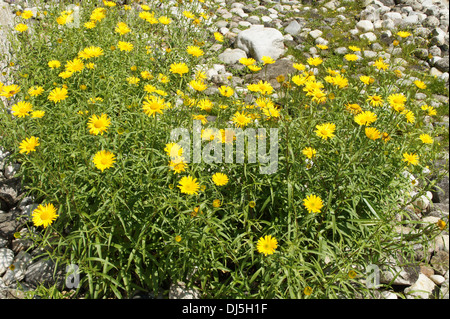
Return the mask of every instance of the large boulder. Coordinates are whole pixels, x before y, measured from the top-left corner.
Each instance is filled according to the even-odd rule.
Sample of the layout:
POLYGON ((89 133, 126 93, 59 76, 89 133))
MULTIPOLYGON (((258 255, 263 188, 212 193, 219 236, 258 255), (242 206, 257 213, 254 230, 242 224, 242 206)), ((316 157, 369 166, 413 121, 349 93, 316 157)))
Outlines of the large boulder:
POLYGON ((240 32, 237 37, 235 45, 236 47, 245 51, 248 56, 252 57, 258 61, 261 61, 262 56, 268 56, 276 60, 283 54, 285 53, 284 40, 283 34, 279 30, 272 28, 267 28, 261 25, 255 25, 248 29, 240 32))

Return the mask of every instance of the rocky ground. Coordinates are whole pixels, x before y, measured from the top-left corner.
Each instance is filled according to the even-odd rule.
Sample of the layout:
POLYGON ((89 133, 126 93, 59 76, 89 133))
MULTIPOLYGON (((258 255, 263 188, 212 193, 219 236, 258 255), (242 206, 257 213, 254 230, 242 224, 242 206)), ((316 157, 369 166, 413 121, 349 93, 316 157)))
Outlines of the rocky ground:
MULTIPOLYGON (((252 57, 257 59, 265 55, 279 59, 276 63, 268 66, 267 73, 254 76, 254 81, 265 75, 274 87, 280 87, 275 78, 281 74, 287 75, 292 71, 292 53, 304 58, 318 55, 318 49, 313 44, 328 44, 336 41, 336 33, 332 31, 344 24, 353 26, 342 32, 342 38, 371 42, 370 48, 362 53, 367 58, 383 57, 386 61, 401 64, 400 71, 407 73, 408 69, 414 69, 443 80, 448 90, 449 76, 449 22, 448 1, 426 0, 363 0, 362 10, 355 13, 348 10, 352 1, 346 0, 317 1, 307 0, 241 1, 215 0, 222 5, 215 13, 211 31, 219 31, 229 40, 227 48, 220 44, 214 45, 212 49, 217 51, 217 63, 206 72, 210 81, 218 85, 228 82, 229 75, 233 75, 231 84, 238 85, 248 82, 250 78, 236 76, 242 66, 238 62, 241 57, 252 57), (405 52, 394 43, 396 31, 411 28, 417 45, 406 62, 405 52)), ((30 249, 31 241, 22 238, 27 231, 25 224, 35 205, 31 197, 25 197, 19 179, 14 176, 19 168, 18 163, 9 163, 8 158, 11 153, 0 147, 0 298, 26 298, 26 291, 33 291, 38 283, 64 283, 62 270, 55 271, 52 262, 37 258, 41 251, 30 249)), ((381 270, 381 283, 392 283, 392 289, 375 291, 374 297, 387 299, 408 298, 449 298, 449 233, 445 231, 425 244, 416 246, 413 260, 405 260, 402 256, 391 258, 381 270)), ((411 208, 411 219, 434 224, 440 219, 448 221, 449 208, 448 150, 439 163, 447 175, 438 182, 439 189, 425 197, 419 199, 419 210, 411 208)), ((5 28, 12 25, 15 11, 28 8, 35 12, 39 9, 30 1, 0 0, 0 55, 14 54, 9 51, 5 28)), ((182 282, 171 287, 169 298, 197 298, 195 291, 186 290, 182 282)), ((448 93, 442 91, 431 96, 431 105, 437 107, 448 104, 448 93)), ((413 234, 418 231, 416 226, 397 228, 399 234, 413 234)), ((333 49, 333 54, 342 55, 347 53, 346 43, 342 40, 342 46, 333 49)), ((442 121, 428 124, 448 126, 448 117, 443 117, 442 121)), ((7 84, 7 74, 0 74, 0 81, 7 84)), ((419 93, 414 97, 419 100, 428 98, 425 94, 419 93)), ((2 70, 8 59, 2 58, 0 64, 2 70)), ((415 77, 411 76, 405 80, 414 81, 415 77)))

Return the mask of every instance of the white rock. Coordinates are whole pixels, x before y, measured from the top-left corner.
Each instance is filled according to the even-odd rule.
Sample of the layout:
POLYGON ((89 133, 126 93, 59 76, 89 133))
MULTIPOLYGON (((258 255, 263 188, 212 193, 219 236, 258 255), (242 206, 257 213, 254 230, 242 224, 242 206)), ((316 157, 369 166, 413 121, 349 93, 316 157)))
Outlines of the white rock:
POLYGON ((360 37, 362 39, 366 39, 371 42, 375 42, 377 39, 376 35, 372 32, 366 32, 368 33, 361 34, 360 37))
POLYGON ((372 22, 368 20, 361 20, 356 24, 356 28, 357 28, 363 32, 367 32, 374 31, 374 26, 372 22))
POLYGON ((405 294, 406 294, 408 299, 420 298, 423 299, 428 299, 430 295, 433 291, 435 287, 435 283, 425 275, 421 273, 420 272, 419 277, 415 283, 409 287, 404 290, 405 294))
POLYGON ((384 21, 385 20, 389 19, 395 22, 396 20, 400 20, 400 22, 403 18, 401 14, 402 13, 394 12, 385 12, 382 17, 384 21))
POLYGON ((201 298, 199 292, 193 289, 189 289, 185 287, 185 283, 181 282, 176 283, 178 284, 171 284, 169 291, 169 299, 197 299, 201 298))
POLYGON ((237 24, 239 24, 239 26, 246 27, 250 27, 252 24, 250 22, 246 21, 241 21, 237 24))
POLYGON ((301 30, 301 26, 297 21, 293 20, 294 21, 291 21, 289 25, 286 27, 284 31, 289 34, 294 36, 298 34, 301 30))
POLYGON ((386 19, 382 21, 382 28, 389 30, 393 30, 397 27, 396 26, 393 20, 391 19, 386 19))
POLYGON ((233 64, 238 63, 241 58, 246 58, 247 56, 246 52, 240 49, 236 49, 226 48, 225 51, 218 55, 218 59, 224 63, 227 64, 233 64))
POLYGON ((0 248, 0 276, 7 271, 8 267, 12 264, 14 259, 14 255, 13 251, 7 248, 0 248))
POLYGON ((285 53, 284 40, 283 34, 279 30, 272 28, 266 28, 263 26, 253 26, 248 29, 241 31, 236 38, 236 47, 244 51, 247 55, 251 56, 260 62, 263 56, 269 56, 276 60, 283 54, 285 53))
POLYGON ((310 32, 309 33, 310 36, 315 39, 321 36, 324 33, 320 30, 316 30, 318 29, 314 30, 310 32))
POLYGON ((385 291, 381 292, 382 297, 385 299, 398 299, 398 296, 394 293, 388 291, 385 291))
POLYGON ((429 278, 437 285, 441 285, 446 280, 443 276, 439 275, 431 275, 429 278))

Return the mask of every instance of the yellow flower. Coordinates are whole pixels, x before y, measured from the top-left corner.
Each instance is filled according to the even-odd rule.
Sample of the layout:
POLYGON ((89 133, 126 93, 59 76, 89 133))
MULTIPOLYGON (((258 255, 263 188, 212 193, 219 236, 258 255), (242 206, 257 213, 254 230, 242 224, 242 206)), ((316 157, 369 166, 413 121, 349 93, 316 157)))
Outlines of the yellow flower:
POLYGON ((256 207, 256 202, 254 201, 250 201, 248 205, 249 205, 250 208, 252 208, 256 207))
POLYGON ((370 111, 365 111, 356 115, 354 119, 357 124, 362 125, 366 125, 368 126, 377 120, 377 115, 374 113, 370 111))
POLYGON ((84 23, 84 27, 88 29, 92 29, 96 26, 96 22, 94 21, 89 21, 84 23))
POLYGON ((439 219, 437 223, 437 226, 441 229, 439 230, 444 230, 446 226, 446 222, 441 219, 439 219))
POLYGON ((315 46, 322 50, 324 50, 328 49, 328 46, 326 45, 320 44, 318 44, 315 46))
POLYGON ((275 61, 272 57, 268 56, 262 56, 262 58, 261 59, 264 65, 268 64, 272 64, 276 62, 275 61))
POLYGON ((257 84, 259 89, 259 92, 264 95, 268 94, 268 95, 272 94, 273 90, 273 88, 269 82, 260 80, 257 84))
POLYGON ((372 127, 366 127, 365 129, 365 133, 366 135, 369 139, 374 140, 381 138, 381 134, 376 128, 372 127))
POLYGON ((32 213, 31 217, 32 217, 33 224, 37 227, 42 226, 46 228, 54 222, 59 215, 56 214, 56 209, 53 204, 49 203, 49 204, 42 205, 42 204, 37 207, 32 213))
POLYGON ((181 76, 184 74, 189 72, 189 70, 188 66, 184 63, 172 63, 170 66, 170 71, 174 74, 178 74, 181 76))
POLYGON ((104 54, 103 49, 99 47, 94 46, 90 46, 79 52, 79 57, 83 59, 95 58, 100 56, 104 54))
POLYGON ((308 296, 312 294, 312 288, 309 286, 308 286, 304 288, 304 293, 307 297, 308 296))
POLYGON ((192 88, 197 91, 204 91, 207 87, 205 83, 203 81, 199 80, 193 80, 189 82, 189 83, 192 88))
POLYGON ((180 242, 182 239, 180 235, 176 235, 175 237, 175 241, 178 242, 180 242))
POLYGON ((106 9, 104 8, 96 8, 96 10, 95 8, 91 14, 90 19, 90 20, 94 22, 99 22, 105 18, 106 16, 106 9))
POLYGON ((76 58, 72 60, 67 62, 65 67, 67 72, 79 72, 83 70, 84 68, 84 64, 80 59, 76 58))
POLYGON ((385 61, 381 58, 379 58, 373 65, 379 70, 386 70, 389 66, 389 65, 383 62, 385 61))
POLYGON ((57 103, 66 99, 68 95, 68 93, 67 89, 63 88, 54 88, 50 93, 48 97, 48 100, 52 101, 55 103, 57 103))
POLYGON ((408 153, 404 153, 403 156, 403 161, 407 162, 407 164, 417 165, 419 161, 419 156, 416 154, 408 153))
POLYGON ((132 43, 128 42, 119 41, 118 43, 118 47, 121 51, 125 51, 129 52, 132 51, 133 47, 134 47, 132 43))
POLYGON ((316 150, 310 147, 309 147, 302 149, 302 153, 309 159, 314 158, 316 154, 316 150))
POLYGON ((27 138, 21 142, 19 146, 20 150, 19 153, 24 153, 28 154, 31 152, 36 151, 35 148, 40 145, 38 137, 31 136, 30 138, 27 138))
POLYGON ((133 77, 129 77, 126 79, 129 84, 136 85, 140 82, 140 79, 137 77, 131 76, 133 77))
POLYGON ((28 26, 24 24, 20 23, 15 26, 15 30, 19 32, 26 32, 24 31, 28 30, 28 26))
POLYGON ((148 71, 143 71, 140 73, 142 78, 145 80, 149 80, 153 79, 153 75, 148 71))
POLYGON ((253 64, 251 65, 246 66, 249 67, 247 68, 254 72, 257 72, 261 70, 262 68, 260 66, 254 65, 253 64))
POLYGON ((419 89, 425 89, 427 86, 424 82, 419 80, 415 80, 414 83, 419 89))
POLYGON ((267 107, 262 110, 265 116, 266 115, 269 119, 272 118, 278 118, 280 115, 279 110, 274 107, 267 107))
POLYGON ((410 33, 406 31, 401 31, 397 32, 397 35, 401 37, 401 38, 405 38, 411 36, 411 33, 410 33))
POLYGON ((354 279, 357 275, 357 274, 354 270, 350 270, 348 273, 348 277, 351 279, 354 279))
POLYGON ((162 17, 159 17, 158 21, 162 24, 167 25, 171 23, 172 21, 171 19, 165 16, 160 16, 162 17))
POLYGON ((369 85, 373 83, 374 83, 375 79, 369 76, 360 76, 359 78, 361 82, 362 82, 367 85, 369 85))
POLYGON ((355 115, 356 115, 362 112, 362 108, 357 104, 347 104, 346 106, 346 110, 355 115))
POLYGON ((227 86, 222 86, 218 89, 220 94, 226 97, 229 97, 233 95, 234 94, 234 90, 231 87, 227 86))
POLYGON ((37 96, 41 95, 44 91, 43 87, 39 86, 35 86, 31 87, 28 91, 28 95, 29 94, 34 97, 37 96))
POLYGON ((335 136, 334 133, 336 127, 334 123, 324 123, 326 124, 316 125, 316 134, 323 139, 327 140, 328 138, 332 138, 335 136))
POLYGON ((224 38, 222 34, 218 32, 215 32, 214 34, 215 40, 219 42, 223 42, 224 40, 224 38))
POLYGON ((199 188, 199 183, 198 183, 196 178, 194 178, 191 176, 185 176, 180 179, 178 187, 180 188, 181 193, 191 195, 195 194, 196 196, 200 187, 199 188))
POLYGON ((256 60, 252 58, 244 58, 244 57, 239 60, 240 63, 246 66, 252 65, 256 63, 256 60))
POLYGON ((381 137, 382 139, 385 143, 391 139, 391 138, 387 132, 383 132, 381 137))
POLYGON ((193 114, 192 116, 194 120, 200 120, 202 124, 206 124, 208 121, 205 115, 195 115, 193 114))
POLYGON ((27 116, 32 110, 32 104, 28 102, 21 101, 15 104, 11 107, 11 111, 14 116, 22 118, 27 116))
POLYGON ((22 18, 24 19, 28 19, 32 17, 33 16, 33 12, 30 10, 24 10, 21 15, 22 18))
POLYGON ((415 121, 415 116, 413 112, 409 110, 405 110, 400 114, 404 114, 408 123, 414 123, 415 121))
POLYGON ((48 66, 52 69, 57 68, 59 68, 61 64, 60 63, 58 60, 52 60, 48 62, 48 66))
POLYGON ((108 151, 103 150, 96 153, 93 159, 93 162, 97 169, 99 169, 103 172, 104 170, 112 167, 115 161, 115 155, 112 153, 108 151))
POLYGON ((204 53, 202 49, 199 48, 201 47, 195 46, 188 46, 186 52, 187 50, 187 53, 196 57, 200 57, 200 56, 204 55, 204 53))
POLYGON ((304 71, 306 67, 304 64, 298 63, 293 63, 293 67, 297 70, 302 71, 304 71))
POLYGON ((89 133, 95 135, 99 135, 97 134, 103 135, 103 134, 107 129, 111 122, 107 115, 102 113, 100 117, 96 116, 94 113, 89 120, 88 125, 89 133))
POLYGON ((189 11, 185 10, 182 14, 187 18, 190 19, 195 19, 195 15, 193 14, 189 11))
POLYGON ((373 96, 368 96, 367 101, 373 106, 382 106, 383 104, 383 100, 381 96, 377 95, 371 95, 373 96))
POLYGON ((323 202, 321 198, 315 195, 309 195, 303 200, 303 204, 310 214, 311 213, 319 213, 321 209, 323 206, 323 202))
POLYGON ((244 127, 251 122, 251 118, 247 116, 244 112, 240 113, 241 112, 236 112, 233 117, 232 120, 235 124, 241 127, 244 127))
POLYGON ((227 175, 222 173, 215 173, 212 177, 213 182, 218 186, 223 186, 227 184, 229 180, 227 175))
POLYGON ((45 111, 39 110, 35 110, 37 111, 33 111, 31 114, 31 117, 34 118, 41 118, 45 115, 45 111))
POLYGON ((343 57, 348 61, 357 61, 359 59, 358 55, 354 54, 347 54, 343 57))
POLYGON ((278 243, 275 237, 273 237, 270 235, 266 235, 265 237, 261 237, 258 241, 257 244, 257 248, 258 252, 264 254, 265 256, 270 255, 274 253, 278 246, 278 243))
POLYGON ((361 49, 359 47, 355 46, 350 46, 348 47, 351 51, 358 52, 356 51, 361 51, 361 49))
POLYGON ((432 144, 433 142, 433 140, 431 136, 427 134, 421 134, 419 137, 422 142, 426 144, 432 144))
POLYGON ((221 206, 221 202, 220 199, 217 199, 213 200, 213 207, 215 208, 219 208, 221 206))
POLYGON ((175 161, 170 161, 169 163, 169 167, 177 174, 184 172, 187 166, 187 164, 182 161, 181 158, 179 158, 175 161))
POLYGON ((307 63, 313 66, 317 66, 321 64, 324 61, 319 57, 310 57, 312 58, 308 58, 307 63))
POLYGON ((59 72, 58 76, 64 79, 66 79, 72 76, 74 72, 68 71, 64 71, 60 73, 59 72))
POLYGON ((146 96, 142 107, 145 114, 155 117, 156 113, 163 114, 163 110, 166 106, 164 99, 154 96, 146 96))

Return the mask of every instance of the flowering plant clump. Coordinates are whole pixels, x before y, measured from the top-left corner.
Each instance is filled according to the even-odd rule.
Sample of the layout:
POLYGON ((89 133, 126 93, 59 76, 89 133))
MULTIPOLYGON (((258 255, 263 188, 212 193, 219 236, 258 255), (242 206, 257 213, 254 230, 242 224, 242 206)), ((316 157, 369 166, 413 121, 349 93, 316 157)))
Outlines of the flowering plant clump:
MULTIPOLYGON (((30 228, 34 225, 33 248, 52 246, 46 255, 60 265, 76 264, 81 274, 76 296, 91 298, 128 297, 138 290, 166 292, 172 282, 185 281, 205 298, 289 298, 354 296, 367 290, 359 281, 367 265, 377 263, 382 253, 398 250, 401 244, 393 229, 407 218, 406 208, 415 209, 413 201, 433 187, 434 164, 445 144, 441 137, 449 134, 445 127, 424 125, 424 119, 437 122, 442 111, 414 99, 414 94, 428 90, 426 78, 412 86, 399 80, 395 65, 380 58, 370 60, 355 54, 347 54, 337 65, 325 55, 292 61, 295 73, 277 77, 278 87, 268 79, 246 83, 239 87, 229 83, 217 85, 206 76, 216 53, 211 47, 228 41, 219 32, 210 32, 211 14, 217 5, 215 1, 194 0, 173 2, 151 1, 147 4, 120 5, 110 1, 84 1, 78 6, 79 24, 72 11, 56 4, 33 25, 24 17, 18 19, 11 41, 15 49, 14 63, 19 70, 12 75, 12 84, 0 84, 0 94, 9 105, 0 105, 0 144, 14 153, 11 158, 21 163, 20 175, 28 192, 42 204, 30 216, 30 228), (268 174, 260 170, 266 164, 260 156, 252 156, 250 145, 265 145, 276 134, 276 168, 268 174), (194 137, 184 144, 172 136, 173 129, 178 129, 194 137), (410 174, 421 184, 413 198, 406 196, 412 189, 410 174), (216 157, 219 148, 231 152, 231 160, 225 160, 223 152, 216 157), (364 65, 365 74, 356 73, 357 65, 364 65)), ((247 73, 262 72, 277 61, 269 56, 257 61, 250 57, 241 59, 247 73)), ((425 228, 437 232, 447 227, 443 220, 438 226, 425 228)), ((350 50, 355 52, 365 49, 354 44, 350 50)), ((335 44, 319 47, 324 52, 335 44)), ((45 290, 50 294, 58 294, 57 290, 45 290)))

